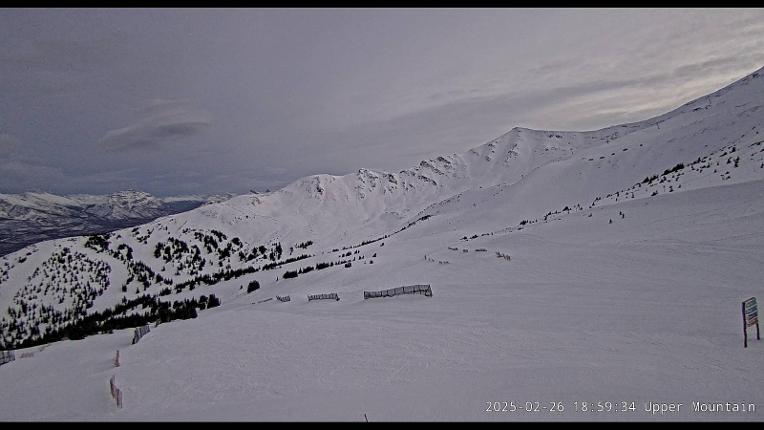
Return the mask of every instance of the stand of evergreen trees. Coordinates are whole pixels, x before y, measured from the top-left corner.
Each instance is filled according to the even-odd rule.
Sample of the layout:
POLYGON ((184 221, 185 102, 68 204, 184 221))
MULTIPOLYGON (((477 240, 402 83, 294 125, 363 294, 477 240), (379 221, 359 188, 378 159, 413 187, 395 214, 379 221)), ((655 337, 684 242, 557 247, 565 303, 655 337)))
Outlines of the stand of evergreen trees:
POLYGON ((260 288, 260 285, 258 281, 256 280, 252 280, 248 285, 247 289, 247 293, 250 293, 260 288))
POLYGON ((117 330, 145 325, 154 322, 163 323, 179 319, 197 318, 197 309, 201 310, 219 306, 222 302, 212 293, 209 297, 201 296, 198 300, 194 298, 171 302, 162 302, 157 297, 145 295, 130 300, 124 299, 113 308, 108 308, 100 312, 95 312, 55 330, 48 330, 41 336, 28 338, 18 342, 6 343, 5 347, 13 349, 26 348, 61 340, 65 338, 72 339, 82 339, 87 336, 102 333, 110 333, 117 330), (139 308, 144 309, 148 308, 148 312, 127 314, 127 311, 139 308))

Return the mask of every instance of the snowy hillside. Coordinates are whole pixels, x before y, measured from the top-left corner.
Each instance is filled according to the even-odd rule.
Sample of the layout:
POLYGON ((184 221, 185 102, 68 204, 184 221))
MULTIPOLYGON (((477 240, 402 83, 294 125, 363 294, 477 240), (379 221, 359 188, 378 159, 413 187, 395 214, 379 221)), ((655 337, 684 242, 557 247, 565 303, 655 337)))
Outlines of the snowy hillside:
POLYGON ((0 384, 16 388, 0 392, 0 419, 67 419, 364 420, 467 420, 592 419, 761 420, 764 412, 764 374, 757 369, 764 346, 757 341, 742 349, 740 301, 764 294, 764 76, 760 71, 654 119, 587 132, 540 131, 520 128, 464 153, 439 156, 397 173, 363 170, 344 176, 312 175, 271 193, 243 195, 109 234, 45 241, 0 258, 0 328, 5 348, 27 356, 0 367, 0 384), (430 284, 433 294, 363 300, 365 292, 418 284, 430 284), (692 401, 754 403, 757 411, 728 413, 692 412, 692 401), (564 410, 486 412, 494 402, 562 404, 564 410), (682 402, 680 411, 654 414, 644 411, 645 402, 682 402), (124 395, 123 408, 116 407, 107 390, 113 374, 124 395), (151 332, 136 345, 130 345, 131 327, 151 323, 151 332), (310 294, 337 293, 340 300, 307 301, 310 294), (614 409, 591 412, 596 402, 610 402, 614 409), (112 367, 116 349, 121 352, 122 366, 112 367))
POLYGON ((217 203, 233 196, 229 195, 197 196, 185 196, 158 198, 144 192, 128 190, 108 195, 73 195, 61 196, 48 193, 0 194, 0 256, 40 241, 63 237, 106 232, 148 222, 159 217, 192 209, 206 203, 217 203))

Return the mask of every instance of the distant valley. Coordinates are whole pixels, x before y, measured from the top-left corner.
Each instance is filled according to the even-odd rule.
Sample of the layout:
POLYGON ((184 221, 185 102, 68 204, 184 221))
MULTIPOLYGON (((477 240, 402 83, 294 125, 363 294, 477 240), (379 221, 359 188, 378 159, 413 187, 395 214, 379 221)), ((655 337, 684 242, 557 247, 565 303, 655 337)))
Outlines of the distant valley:
POLYGON ((212 195, 197 195, 159 198, 144 192, 128 190, 107 195, 71 195, 63 196, 46 193, 0 194, 0 256, 5 255, 38 242, 66 237, 104 233, 146 223, 161 217, 194 209, 204 204, 222 201, 233 196, 228 194, 212 195))

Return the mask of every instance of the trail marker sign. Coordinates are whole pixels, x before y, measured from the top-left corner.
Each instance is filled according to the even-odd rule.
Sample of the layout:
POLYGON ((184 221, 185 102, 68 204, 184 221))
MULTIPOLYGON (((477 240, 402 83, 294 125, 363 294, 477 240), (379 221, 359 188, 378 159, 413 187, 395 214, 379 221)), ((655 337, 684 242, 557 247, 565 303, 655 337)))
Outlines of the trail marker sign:
POLYGON ((757 340, 760 340, 760 336, 758 316, 758 309, 756 300, 755 296, 742 302, 743 325, 744 337, 744 347, 748 348, 747 347, 747 328, 756 325, 756 336, 757 340))

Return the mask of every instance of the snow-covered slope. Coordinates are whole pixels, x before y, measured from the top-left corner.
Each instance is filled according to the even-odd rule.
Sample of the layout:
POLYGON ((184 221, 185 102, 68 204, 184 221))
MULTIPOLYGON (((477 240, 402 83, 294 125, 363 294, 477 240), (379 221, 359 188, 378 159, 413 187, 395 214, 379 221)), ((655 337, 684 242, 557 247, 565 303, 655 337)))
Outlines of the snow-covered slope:
POLYGON ((734 415, 692 413, 691 401, 764 403, 764 375, 755 368, 760 342, 741 348, 740 301, 764 293, 764 144, 764 78, 760 71, 659 117, 589 132, 542 131, 519 128, 465 153, 439 156, 397 173, 363 170, 344 176, 316 175, 300 179, 278 191, 236 197, 106 235, 46 241, 0 258, 0 325, 5 343, 34 355, 0 367, 0 383, 18 387, 0 399, 0 417, 12 419, 312 419, 373 420, 430 419, 762 419, 761 411, 734 415), (580 402, 625 402, 684 402, 683 412, 669 415, 635 411, 582 414, 580 402), (564 402, 564 412, 485 412, 488 401, 564 402), (434 295, 363 300, 363 291, 430 283, 434 295), (106 389, 113 373, 125 392, 125 408, 118 410, 94 393, 106 389), (191 320, 162 323, 137 345, 129 346, 130 335, 121 328, 175 318, 191 320), (77 390, 81 403, 63 399, 64 388, 45 391, 51 407, 38 409, 31 401, 45 384, 77 390), (57 342, 40 352, 38 343, 100 331, 115 332, 74 342, 57 342), (307 302, 306 294, 338 292, 339 302, 307 302), (125 363, 116 370, 108 365, 118 347, 125 363), (62 371, 31 375, 32 369, 56 364, 62 371), (211 293, 222 300, 222 306, 208 310, 211 293), (292 297, 286 304, 274 299, 275 295, 292 297), (174 303, 175 316, 160 303, 174 303))

